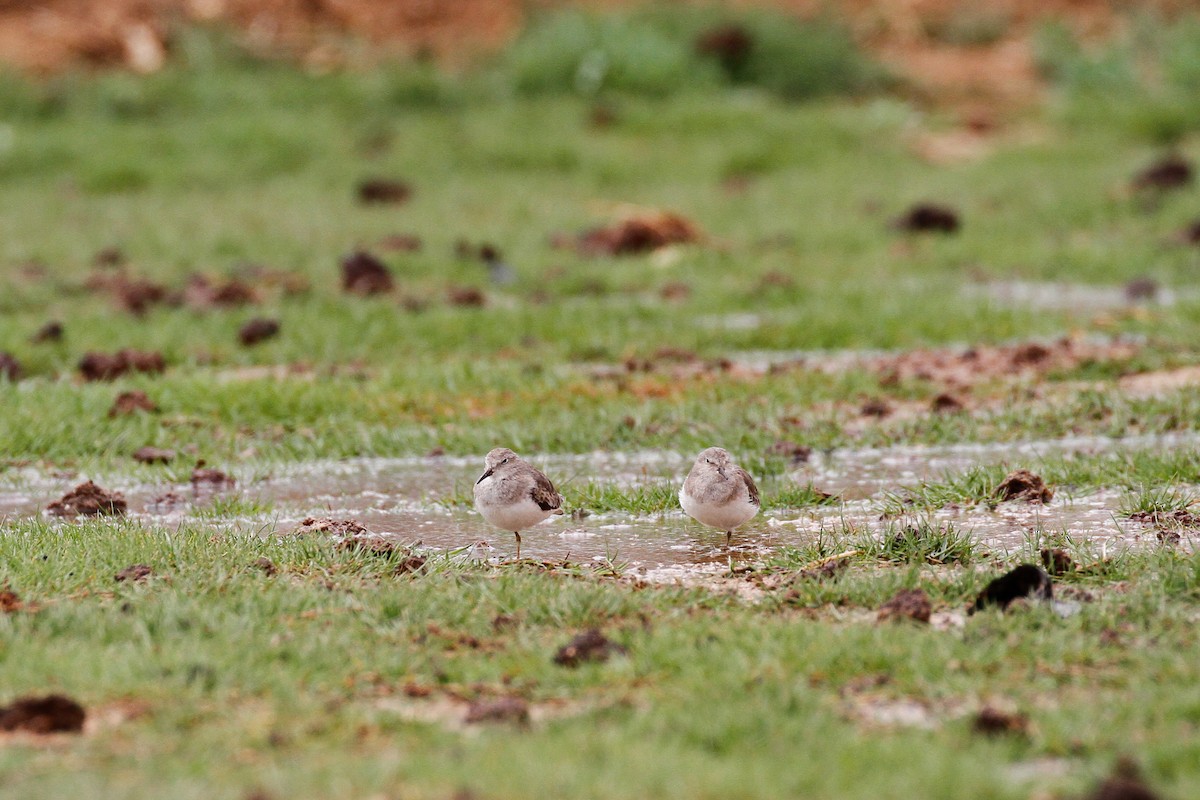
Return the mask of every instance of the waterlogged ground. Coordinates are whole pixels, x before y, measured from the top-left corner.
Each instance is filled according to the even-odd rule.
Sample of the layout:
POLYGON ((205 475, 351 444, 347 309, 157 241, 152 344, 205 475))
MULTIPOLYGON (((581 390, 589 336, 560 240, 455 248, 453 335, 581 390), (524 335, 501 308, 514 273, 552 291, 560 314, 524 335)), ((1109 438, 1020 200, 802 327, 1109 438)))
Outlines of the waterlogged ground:
POLYGON ((180 66, 147 78, 107 75, 0 88, 0 534, 0 797, 359 798, 454 800, 783 797, 1038 800, 1200 797, 1200 564, 1192 543, 1200 524, 1200 328, 1195 178, 1182 178, 1200 143, 1181 132, 1168 152, 1137 123, 1097 124, 1048 108, 985 125, 896 96, 795 104, 749 88, 647 97, 497 96, 490 86, 402 72, 310 74, 241 57, 202 37, 180 40, 180 66), (512 446, 555 480, 571 512, 526 532, 519 562, 511 533, 491 530, 471 508, 471 487, 493 446, 512 446), (732 541, 682 516, 674 496, 696 452, 721 444, 758 478, 764 511, 732 541), (128 501, 125 516, 60 518, 45 509, 87 478, 128 501), (977 157, 951 164, 929 159, 912 143, 956 134, 986 140, 977 157), (1045 480, 1030 498, 1005 499, 1006 475, 1025 468, 1045 480), (1046 568, 1009 592, 1002 610, 993 581, 1022 564, 1046 568), (191 481, 197 460, 234 478, 230 487, 191 481), (145 446, 171 452, 167 465, 136 463, 145 446), (302 525, 306 519, 358 520, 359 529, 302 525))

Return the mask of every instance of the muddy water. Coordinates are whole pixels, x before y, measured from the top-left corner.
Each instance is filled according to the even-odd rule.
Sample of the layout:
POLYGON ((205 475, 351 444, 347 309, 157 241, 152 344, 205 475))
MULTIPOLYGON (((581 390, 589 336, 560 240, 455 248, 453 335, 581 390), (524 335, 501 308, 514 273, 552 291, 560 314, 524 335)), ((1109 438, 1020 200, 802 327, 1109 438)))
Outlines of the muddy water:
MULTIPOLYGON (((767 513, 736 534, 732 551, 724 547, 724 533, 703 528, 676 511, 654 516, 598 514, 578 519, 558 516, 523 534, 522 554, 536 558, 613 562, 650 571, 728 563, 729 558, 751 558, 772 552, 782 545, 801 545, 824 533, 840 533, 848 527, 882 530, 886 523, 879 520, 882 493, 984 464, 1035 465, 1041 459, 1134 448, 1198 446, 1198 434, 1112 438, 1083 437, 1024 443, 844 449, 816 455, 791 478, 842 494, 847 500, 841 506, 767 513)), ((144 485, 119 474, 93 476, 102 486, 125 493, 133 518, 159 525, 205 524, 248 534, 290 530, 308 515, 358 519, 373 532, 404 543, 460 552, 463 558, 505 558, 515 550, 512 534, 491 529, 471 508, 446 502, 453 497, 467 497, 480 469, 479 458, 440 457, 312 462, 240 471, 238 487, 225 495, 231 514, 204 516, 212 496, 197 495, 190 486, 144 485), (167 490, 176 493, 177 502, 154 503, 167 490)), ((1062 491, 1048 507, 1011 503, 996 508, 942 509, 933 516, 972 533, 994 552, 1016 551, 1042 536, 1064 534, 1087 543, 1096 553, 1157 542, 1154 531, 1115 516, 1122 493, 1103 491, 1072 498, 1062 491)), ((533 460, 562 486, 592 481, 627 487, 649 482, 677 483, 689 467, 689 457, 668 451, 551 456, 533 460)), ((0 518, 31 517, 87 476, 51 475, 27 468, 0 475, 0 518)))

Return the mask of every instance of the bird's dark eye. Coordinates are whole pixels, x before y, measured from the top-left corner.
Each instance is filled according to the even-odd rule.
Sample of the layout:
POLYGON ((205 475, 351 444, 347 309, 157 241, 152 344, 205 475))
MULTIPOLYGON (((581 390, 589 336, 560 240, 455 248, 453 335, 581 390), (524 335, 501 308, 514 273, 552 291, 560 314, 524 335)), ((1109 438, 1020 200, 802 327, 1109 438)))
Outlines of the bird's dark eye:
POLYGON ((503 459, 502 458, 501 464, 507 463, 509 460, 509 458, 507 457, 503 459))

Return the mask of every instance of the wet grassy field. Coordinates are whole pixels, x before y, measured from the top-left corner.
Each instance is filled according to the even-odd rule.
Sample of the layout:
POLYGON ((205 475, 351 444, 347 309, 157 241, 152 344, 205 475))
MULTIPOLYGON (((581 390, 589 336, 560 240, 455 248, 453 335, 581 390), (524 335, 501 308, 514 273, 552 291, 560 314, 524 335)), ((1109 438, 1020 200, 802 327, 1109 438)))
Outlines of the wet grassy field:
MULTIPOLYGON (((520 796, 1082 798, 1126 756, 1164 798, 1197 796, 1198 561, 1191 551, 1200 375, 1200 250, 1179 236, 1197 216, 1197 188, 1136 188, 1136 176, 1166 152, 1136 126, 1098 124, 1048 104, 971 138, 969 158, 937 156, 964 132, 951 113, 924 110, 898 93, 792 103, 764 91, 700 86, 668 96, 513 94, 480 78, 459 82, 411 69, 324 75, 248 60, 201 36, 186 42, 188 64, 148 77, 106 75, 0 88, 0 348, 20 365, 19 381, 0 380, 0 584, 15 593, 0 616, 0 706, 22 695, 64 692, 89 711, 83 735, 0 733, 0 796, 516 798, 520 796), (501 444, 557 469, 569 509, 683 545, 674 579, 622 549, 572 561, 572 540, 532 530, 534 562, 504 562, 510 542, 467 513, 468 484, 447 475, 438 459, 475 458, 501 444), (766 512, 729 553, 682 520, 672 500, 692 454, 719 443, 760 479, 766 512), (1101 537, 1021 511, 997 516, 1001 479, 1017 466, 1038 470, 1057 493, 1047 513, 1097 493, 1128 535, 1101 537), (348 506, 351 491, 312 479, 311 495, 255 493, 296 465, 400 458, 416 482, 348 506), (683 215, 700 233, 697 241, 624 256, 590 256, 573 246, 579 232, 660 208, 683 215), (1051 603, 965 614, 989 579, 1049 547, 1069 558, 1051 603), (39 509, 88 476, 132 498, 128 520, 62 521, 39 509), (299 517, 392 504, 379 553, 321 532, 292 535, 299 517), (162 353, 164 371, 84 381, 84 355, 128 348, 162 353), (371 298, 342 291, 340 259, 362 248, 391 268, 396 287, 371 298), (954 234, 901 232, 893 222, 921 200, 954 208, 962 225, 954 234), (673 454, 653 467, 589 475, 586 462, 552 459, 599 451, 673 454), (868 490, 852 480, 870 459, 924 456, 954 463, 943 472, 884 470, 868 490), (553 657, 575 635, 593 628, 613 642, 606 659, 563 667, 553 657), (902 588, 926 592, 931 623, 878 620, 878 609, 902 588), (235 474, 239 488, 211 497, 187 494, 195 461, 235 474), (368 177, 405 181, 412 193, 402 204, 362 204, 357 187, 368 177), (238 331, 254 317, 279 321, 278 336, 242 346, 238 331), (516 280, 495 285, 477 251, 497 247, 516 280), (245 302, 222 302, 192 276, 249 287, 245 302), (119 393, 142 390, 155 410, 109 414, 119 393), (183 496, 179 513, 149 512, 143 499, 170 489, 183 496), (167 465, 135 464, 132 453, 148 445, 175 451, 167 465), (131 282, 162 288, 139 314, 129 308, 131 282), (438 518, 442 545, 412 548, 424 520, 438 518), (62 339, 33 341, 49 321, 62 322, 62 339), (1014 443, 1014 450, 943 449, 1014 443)), ((1200 144, 1184 135, 1173 149, 1194 157, 1200 144)))

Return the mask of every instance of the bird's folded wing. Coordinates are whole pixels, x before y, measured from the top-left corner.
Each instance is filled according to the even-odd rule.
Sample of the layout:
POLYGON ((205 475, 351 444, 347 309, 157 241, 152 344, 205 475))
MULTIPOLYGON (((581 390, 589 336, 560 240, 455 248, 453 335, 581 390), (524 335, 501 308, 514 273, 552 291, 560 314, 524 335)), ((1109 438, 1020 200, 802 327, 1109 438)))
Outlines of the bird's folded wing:
POLYGON ((753 505, 757 506, 761 505, 759 491, 751 475, 743 469, 739 467, 736 471, 745 484, 749 495, 750 501, 753 505))
POLYGON ((535 481, 531 491, 531 498, 544 512, 560 508, 562 504, 562 498, 548 478, 539 472, 535 476, 535 481))

